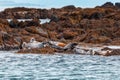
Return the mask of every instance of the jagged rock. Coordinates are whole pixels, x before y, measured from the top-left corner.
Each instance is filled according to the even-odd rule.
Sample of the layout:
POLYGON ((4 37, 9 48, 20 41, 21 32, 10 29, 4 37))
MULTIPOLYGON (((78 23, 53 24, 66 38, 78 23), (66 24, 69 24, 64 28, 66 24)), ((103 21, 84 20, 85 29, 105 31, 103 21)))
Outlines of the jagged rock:
POLYGON ((114 4, 110 2, 106 2, 106 3, 102 5, 102 7, 107 8, 114 7, 114 4))
POLYGON ((73 5, 67 5, 69 6, 64 6, 63 9, 68 10, 73 10, 77 8, 73 5))
POLYGON ((20 28, 24 28, 27 27, 27 22, 24 22, 22 21, 18 23, 18 25, 20 28))
POLYGON ((51 16, 50 20, 51 18, 50 22, 54 21, 52 22, 58 22, 59 20, 59 18, 55 15, 51 15, 51 16))
POLYGON ((115 6, 118 8, 120 8, 120 3, 115 3, 115 6))
POLYGON ((18 25, 19 23, 17 19, 14 19, 9 22, 10 27, 14 28, 18 28, 19 26, 18 25))
POLYGON ((101 49, 102 51, 107 50, 112 50, 112 49, 108 47, 103 47, 105 48, 101 49))
POLYGON ((120 45, 120 38, 116 38, 112 40, 111 44, 114 45, 120 45))
POLYGON ((24 29, 30 33, 35 34, 39 34, 39 35, 44 37, 48 37, 48 33, 41 28, 40 27, 30 26, 32 27, 28 27, 24 29))
POLYGON ((76 32, 71 31, 69 30, 65 30, 63 33, 63 37, 66 39, 72 39, 77 35, 79 34, 76 32))
POLYGON ((97 44, 113 44, 120 45, 120 21, 120 17, 119 3, 114 4, 109 2, 107 3, 106 3, 100 7, 90 8, 80 9, 82 8, 76 8, 76 7, 72 5, 57 9, 53 8, 48 10, 46 9, 25 8, 24 7, 12 8, 5 9, 4 11, 0 12, 0 17, 5 19, 2 19, 0 19, 0 32, 4 32, 8 34, 0 34, 0 45, 2 46, 4 41, 2 40, 5 39, 5 41, 11 44, 15 42, 17 42, 13 40, 17 37, 19 37, 24 41, 28 43, 31 37, 35 37, 38 41, 53 40, 58 41, 62 39, 64 39, 65 42, 70 42, 74 41, 79 42, 83 42, 97 44), (51 21, 48 23, 40 24, 40 21, 37 19, 39 19, 41 18, 45 19, 46 18, 51 18, 51 21), (22 22, 17 21, 17 19, 33 19, 32 21, 28 21, 22 22), (9 23, 6 19, 14 19, 10 22, 9 23))
POLYGON ((39 26, 40 24, 40 23, 39 19, 35 18, 33 20, 29 22, 30 23, 26 25, 28 26, 39 26))
POLYGON ((0 50, 13 50, 21 48, 19 47, 20 45, 20 43, 15 40, 13 36, 9 35, 7 32, 1 31, 0 34, 1 34, 0 38, 1 46, 0 50))
POLYGON ((108 52, 102 56, 111 56, 120 55, 120 49, 114 49, 112 50, 110 51, 112 52, 108 52))
POLYGON ((5 25, 9 25, 8 21, 5 19, 0 19, 0 23, 4 24, 5 25))
POLYGON ((99 19, 103 17, 103 14, 98 12, 94 12, 96 13, 91 14, 89 18, 92 19, 99 19))

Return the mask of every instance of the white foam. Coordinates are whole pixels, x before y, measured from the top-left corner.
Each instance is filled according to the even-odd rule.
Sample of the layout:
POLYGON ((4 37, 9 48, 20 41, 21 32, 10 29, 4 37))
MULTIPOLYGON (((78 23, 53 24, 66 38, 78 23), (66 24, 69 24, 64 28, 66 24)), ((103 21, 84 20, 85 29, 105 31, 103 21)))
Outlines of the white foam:
POLYGON ((105 46, 112 49, 120 49, 120 46, 105 46))

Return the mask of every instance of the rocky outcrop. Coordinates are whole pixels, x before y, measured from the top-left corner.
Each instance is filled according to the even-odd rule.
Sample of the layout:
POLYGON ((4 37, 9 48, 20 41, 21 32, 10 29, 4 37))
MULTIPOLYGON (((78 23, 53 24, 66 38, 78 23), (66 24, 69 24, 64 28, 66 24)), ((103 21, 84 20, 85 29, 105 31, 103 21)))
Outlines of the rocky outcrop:
POLYGON ((17 53, 21 53, 28 54, 32 53, 33 54, 55 54, 56 50, 54 48, 48 47, 44 47, 46 48, 39 48, 27 49, 24 50, 24 49, 19 50, 17 53))
POLYGON ((120 3, 115 3, 115 6, 118 8, 120 8, 120 3))
POLYGON ((23 21, 25 22, 21 21, 16 20, 18 19, 13 19, 8 23, 11 28, 23 28, 31 26, 40 26, 40 20, 36 18, 34 19, 33 19, 30 21, 23 21))
POLYGON ((0 35, 1 39, 0 37, 1 41, 0 42, 1 42, 0 47, 1 45, 0 50, 15 50, 16 48, 16 50, 20 48, 20 42, 15 39, 17 38, 15 38, 11 35, 6 32, 2 31, 0 32, 1 36, 0 35))
POLYGON ((73 5, 67 5, 69 6, 65 6, 61 8, 67 11, 71 10, 71 11, 76 9, 77 8, 73 5))
POLYGON ((115 7, 113 3, 111 2, 107 2, 101 6, 105 8, 110 8, 115 7))
MULTIPOLYGON (((10 42, 11 46, 15 41, 18 36, 22 42, 29 42, 30 38, 33 37, 39 41, 45 41, 52 40, 56 41, 73 42, 80 42, 96 44, 105 44, 120 45, 120 18, 119 3, 114 4, 110 2, 108 2, 103 5, 98 7, 92 8, 87 8, 81 9, 83 8, 78 8, 72 5, 67 6, 57 9, 53 8, 48 10, 46 9, 25 8, 23 7, 19 8, 10 8, 3 10, 5 11, 0 12, 0 18, 1 16, 0 23, 0 31, 9 34, 4 40, 7 40, 8 38, 12 39, 7 41, 10 42), (39 18, 46 19, 44 18, 49 18, 52 20, 48 23, 40 24, 39 18), (32 19, 32 21, 28 21, 22 22, 24 21, 19 21, 16 19, 32 19), (13 19, 9 22, 5 19, 13 19)), ((2 46, 4 41, 3 40, 3 36, 1 33, 0 41, 0 45, 2 46)), ((18 44, 20 43, 18 40, 18 44)))
POLYGON ((120 55, 120 49, 114 49, 112 50, 110 51, 112 52, 108 52, 102 56, 115 56, 120 55))

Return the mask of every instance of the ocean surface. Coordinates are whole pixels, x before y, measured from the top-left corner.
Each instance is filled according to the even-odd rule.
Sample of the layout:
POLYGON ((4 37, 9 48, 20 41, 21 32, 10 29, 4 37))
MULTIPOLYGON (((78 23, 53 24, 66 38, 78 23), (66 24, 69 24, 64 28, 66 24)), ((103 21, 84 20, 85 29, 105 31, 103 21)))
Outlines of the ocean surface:
POLYGON ((34 54, 17 54, 13 51, 10 52, 0 51, 0 80, 120 80, 120 56, 113 56, 109 57, 97 56, 84 55, 70 54, 62 54, 58 53, 54 55, 50 55, 34 54))

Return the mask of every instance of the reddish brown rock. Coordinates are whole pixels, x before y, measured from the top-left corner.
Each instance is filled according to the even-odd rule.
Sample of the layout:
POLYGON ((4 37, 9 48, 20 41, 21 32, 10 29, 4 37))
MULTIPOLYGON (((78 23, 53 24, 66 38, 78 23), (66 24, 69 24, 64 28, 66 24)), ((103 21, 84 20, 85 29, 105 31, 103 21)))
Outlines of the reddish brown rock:
POLYGON ((106 2, 106 3, 101 6, 101 7, 108 8, 114 8, 115 7, 113 3, 109 2, 106 2))
MULTIPOLYGON (((25 8, 24 7, 18 8, 10 8, 3 10, 5 11, 0 12, 0 17, 4 19, 1 19, 0 20, 0 31, 2 31, 10 35, 5 38, 6 41, 10 42, 11 45, 12 43, 12 39, 14 44, 14 39, 16 39, 16 37, 20 37, 23 42, 29 42, 32 36, 33 37, 38 41, 44 41, 53 40, 57 41, 62 40, 66 42, 71 42, 73 41, 78 42, 82 42, 96 44, 111 44, 120 45, 120 21, 120 15, 119 5, 118 3, 114 5, 114 4, 109 2, 101 6, 93 8, 87 8, 81 9, 83 8, 78 8, 72 5, 57 9, 53 8, 48 10, 46 9, 25 8), (43 24, 39 24, 39 20, 37 20, 41 18, 43 18, 43 19, 47 18, 51 18, 51 21, 48 23, 43 24), (32 21, 28 21, 22 22, 17 21, 17 19, 33 19, 32 21), (9 22, 6 20, 5 19, 14 19, 10 22, 9 22), (8 40, 8 38, 13 38, 10 40, 8 40)), ((0 44, 2 45, 4 41, 2 40, 3 35, 1 33, 0 38, 0 44)))
POLYGON ((73 39, 76 35, 77 37, 78 33, 70 30, 65 30, 63 33, 63 37, 66 39, 73 39))
POLYGON ((113 56, 117 55, 115 56, 120 55, 120 49, 114 49, 112 50, 110 51, 112 52, 109 52, 103 55, 104 56, 113 56))
POLYGON ((25 30, 32 34, 39 34, 39 35, 44 37, 48 37, 48 33, 41 28, 40 27, 32 26, 30 27, 25 28, 25 30))
POLYGON ((0 40, 1 38, 0 42, 2 42, 1 45, 0 51, 1 50, 10 50, 19 49, 21 44, 20 43, 19 41, 18 41, 11 35, 6 32, 0 32, 2 35, 0 37, 1 37, 0 40))
POLYGON ((19 26, 18 25, 19 23, 17 19, 14 19, 9 22, 10 27, 14 28, 18 28, 19 26))
POLYGON ((116 4, 115 2, 115 6, 118 8, 120 8, 120 3, 118 1, 116 4))
POLYGON ((56 50, 54 48, 46 47, 44 48, 39 48, 41 49, 37 48, 31 49, 25 49, 27 50, 22 49, 16 53, 26 53, 39 54, 55 54, 56 50))

